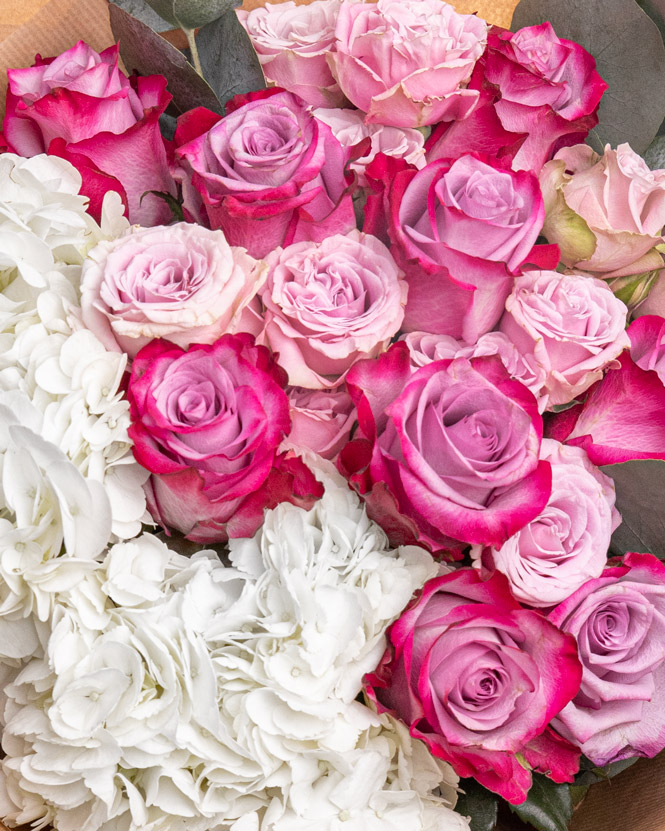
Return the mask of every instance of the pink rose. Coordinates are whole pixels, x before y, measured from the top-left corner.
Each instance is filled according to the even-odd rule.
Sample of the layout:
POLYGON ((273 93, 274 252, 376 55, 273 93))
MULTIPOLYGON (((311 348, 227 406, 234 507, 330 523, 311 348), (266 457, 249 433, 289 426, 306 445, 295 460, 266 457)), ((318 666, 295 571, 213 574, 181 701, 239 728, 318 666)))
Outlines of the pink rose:
POLYGON ((3 131, 11 152, 28 157, 47 152, 68 159, 83 176, 82 193, 90 198, 92 215, 99 220, 103 196, 109 189, 119 192, 129 207, 130 222, 151 225, 170 220, 171 212, 164 200, 149 194, 142 198, 147 191, 159 191, 175 195, 176 189, 168 168, 165 146, 160 134, 158 121, 172 97, 166 91, 166 80, 159 75, 129 79, 118 69, 118 46, 114 45, 99 54, 81 41, 56 58, 43 61, 38 57, 32 68, 8 70, 9 85, 3 131))
POLYGON ((347 376, 347 386, 358 410, 359 432, 340 454, 340 469, 366 501, 369 515, 379 523, 396 543, 421 542, 436 552, 447 551, 454 555, 470 543, 499 546, 539 514, 547 502, 551 488, 549 463, 537 461, 543 426, 533 397, 523 385, 512 380, 497 357, 435 361, 412 373, 406 344, 398 342, 376 360, 359 361, 347 376))
POLYGON ((665 384, 665 319, 655 315, 645 315, 632 322, 627 331, 630 341, 630 352, 631 358, 637 366, 644 370, 651 370, 655 371, 663 384, 665 384))
POLYGON ((309 450, 327 459, 334 459, 347 442, 356 419, 356 414, 352 399, 345 389, 314 390, 297 387, 291 387, 286 389, 289 400, 292 425, 291 432, 282 444, 282 448, 294 448, 298 450, 309 450))
POLYGON ((254 346, 251 335, 224 336, 211 345, 192 345, 188 351, 162 340, 154 340, 139 352, 133 363, 127 394, 132 422, 129 431, 136 460, 152 474, 145 487, 150 512, 159 525, 180 531, 193 542, 222 542, 230 538, 252 536, 263 521, 263 511, 285 500, 308 508, 322 493, 321 486, 300 460, 277 451, 290 426, 288 401, 283 389, 284 374, 264 347, 254 346))
POLYGON ((193 343, 212 343, 223 334, 258 330, 261 322, 257 312, 251 313, 251 305, 266 275, 265 265, 248 256, 244 249, 230 247, 221 231, 211 231, 194 224, 178 223, 173 225, 136 229, 123 237, 99 243, 89 254, 83 265, 81 281, 82 321, 109 350, 126 352, 132 358, 152 339, 165 338, 184 348, 193 343))
POLYGON ((550 607, 563 601, 590 579, 600 576, 606 564, 611 535, 620 522, 620 517, 615 508, 615 490, 613 481, 590 462, 582 449, 563 445, 549 438, 542 442, 541 457, 550 463, 552 470, 552 493, 543 512, 499 548, 476 549, 471 553, 478 565, 491 570, 496 569, 508 578, 513 596, 522 603, 536 607, 550 607))
POLYGON ((380 0, 376 3, 357 3, 348 1, 341 3, 337 20, 335 49, 329 55, 330 66, 343 92, 354 105, 367 113, 366 122, 405 127, 417 127, 465 117, 476 104, 478 92, 463 89, 485 47, 487 24, 475 15, 460 15, 449 5, 438 0, 380 0))
POLYGON ((503 332, 488 332, 480 337, 475 345, 469 345, 462 341, 458 341, 446 335, 435 335, 423 332, 412 332, 402 337, 408 345, 412 365, 414 369, 437 360, 459 357, 471 358, 497 355, 512 378, 519 381, 527 387, 536 398, 540 413, 545 409, 547 402, 547 395, 541 395, 546 376, 545 371, 532 354, 520 352, 515 345, 503 332))
POLYGON ((348 155, 326 125, 316 120, 301 99, 279 88, 236 97, 227 104, 227 115, 220 119, 202 107, 181 117, 176 135, 179 170, 176 175, 183 183, 186 211, 194 218, 208 221, 211 228, 221 228, 230 244, 245 247, 251 255, 260 258, 279 246, 307 240, 319 241, 335 233, 344 233, 355 228, 355 216, 344 170, 348 155))
MULTIPOLYGON (((590 272, 605 279, 616 279, 615 291, 631 305, 644 297, 644 291, 639 291, 649 273, 663 267, 663 258, 654 247, 663 242, 662 231, 665 224, 665 170, 651 171, 643 160, 626 143, 613 150, 607 146, 602 157, 586 145, 564 148, 543 169, 540 176, 546 207, 546 216, 543 232, 549 241, 559 244, 562 260, 566 265, 590 272)), ((644 287, 648 289, 649 279, 644 287)))
POLYGON ((403 276, 387 248, 377 238, 353 231, 345 236, 331 236, 319 243, 301 242, 273 252, 266 260, 269 268, 266 282, 260 293, 264 309, 264 327, 256 339, 279 354, 279 363, 287 370, 290 385, 322 389, 337 386, 353 364, 361 358, 374 357, 386 349, 402 322, 407 289, 403 276))
POLYGON ((364 679, 381 710, 391 712, 408 724, 411 735, 424 741, 434 755, 450 763, 461 777, 470 777, 517 805, 525 800, 532 781, 530 767, 547 772, 556 782, 571 781, 579 765, 579 752, 545 729, 552 718, 574 697, 579 688, 581 671, 574 639, 562 633, 537 612, 523 609, 511 596, 506 579, 498 574, 483 582, 473 569, 462 569, 428 581, 419 597, 388 630, 389 647, 380 666, 364 679))
POLYGON ((543 165, 562 147, 584 141, 589 131, 598 124, 597 109, 607 85, 595 70, 595 60, 583 47, 572 41, 558 38, 549 22, 525 28, 515 33, 501 31, 489 34, 486 52, 476 66, 469 85, 480 96, 478 105, 468 119, 440 125, 432 134, 428 146, 430 160, 456 156, 472 150, 502 157, 516 169, 527 169, 537 174, 543 165))
MULTIPOLYGON (((525 261, 533 261, 540 253, 534 246, 542 226, 544 207, 537 179, 527 171, 515 172, 498 167, 494 160, 467 155, 455 160, 438 160, 419 171, 405 169, 395 173, 388 168, 384 171, 388 177, 386 197, 393 254, 406 273, 410 288, 404 326, 407 331, 419 330, 461 338, 470 343, 493 328, 498 321, 513 284, 513 276, 525 261)), ((373 173, 375 162, 367 172, 373 173)), ((365 230, 375 232, 366 225, 365 230)))
POLYGON ((500 328, 515 344, 523 354, 532 354, 547 374, 544 390, 549 396, 549 406, 566 404, 585 391, 602 376, 604 371, 630 343, 625 331, 627 311, 625 304, 613 295, 606 283, 589 276, 535 270, 526 272, 516 279, 513 291, 506 301, 506 311, 500 322, 500 328))
POLYGON ((349 167, 358 175, 360 185, 364 187, 367 183, 364 173, 365 169, 379 153, 402 159, 420 170, 425 165, 424 136, 419 130, 378 124, 365 124, 364 115, 361 111, 349 109, 318 109, 314 110, 315 117, 328 125, 342 146, 352 148, 368 137, 371 143, 366 153, 352 161, 349 167))
POLYGON ((598 766, 636 756, 653 757, 665 747, 665 566, 654 555, 628 553, 621 566, 606 569, 598 578, 591 580, 549 614, 549 619, 563 631, 575 635, 583 669, 581 686, 578 694, 559 714, 552 724, 561 734, 578 744, 585 755, 598 766))
POLYGON ((299 96, 314 107, 341 107, 344 102, 344 96, 334 79, 325 57, 334 47, 335 38, 334 34, 339 2, 335 0, 319 0, 299 6, 292 0, 276 4, 270 3, 251 11, 237 10, 237 15, 246 30, 257 53, 267 80, 299 96))
POLYGON ((600 466, 620 463, 634 459, 665 459, 665 388, 657 373, 640 368, 632 359, 628 352, 624 352, 601 380, 590 388, 583 403, 572 407, 549 419, 548 436, 571 445, 584 448, 592 463, 600 466))

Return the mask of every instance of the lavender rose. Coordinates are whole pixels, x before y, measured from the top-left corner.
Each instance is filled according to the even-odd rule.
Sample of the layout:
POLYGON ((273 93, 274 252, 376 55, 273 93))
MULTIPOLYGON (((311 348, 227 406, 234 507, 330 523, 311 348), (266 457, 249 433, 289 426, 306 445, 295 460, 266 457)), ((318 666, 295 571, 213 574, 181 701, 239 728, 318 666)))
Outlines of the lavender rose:
POLYGON ((594 764, 601 766, 638 755, 652 757, 665 748, 665 655, 663 649, 665 637, 665 566, 652 555, 632 553, 626 555, 621 566, 606 569, 600 577, 589 581, 549 615, 549 620, 576 637, 583 670, 580 691, 552 722, 557 730, 580 746, 583 752, 594 764))
POLYGON ((309 450, 327 459, 334 459, 344 445, 348 442, 356 417, 355 407, 346 389, 314 390, 297 387, 291 387, 286 389, 289 400, 292 425, 291 431, 282 444, 282 448, 294 448, 301 451, 309 450))
POLYGON ((276 251, 266 259, 269 269, 267 280, 260 293, 264 309, 264 327, 256 339, 279 354, 279 363, 287 370, 290 384, 315 389, 331 388, 341 383, 347 371, 359 358, 374 357, 386 349, 391 339, 398 331, 403 319, 407 288, 403 275, 386 247, 377 238, 355 231, 345 236, 334 235, 317 244, 304 241, 276 251))
POLYGON ((511 802, 522 803, 531 785, 531 767, 547 771, 556 782, 571 781, 580 760, 575 748, 545 732, 549 721, 578 692, 581 672, 573 637, 561 633, 538 613, 523 609, 511 596, 505 578, 498 573, 485 582, 472 569, 462 569, 428 581, 419 597, 388 630, 389 648, 377 670, 364 679, 382 709, 390 711, 408 724, 412 736, 424 740, 434 755, 451 763, 459 776, 472 777, 511 802))
POLYGON ((340 468, 367 502, 369 515, 383 526, 391 538, 400 543, 418 541, 436 551, 449 552, 452 557, 469 543, 500 545, 541 512, 551 492, 550 464, 538 460, 543 425, 533 397, 523 385, 512 380, 497 357, 435 361, 412 373, 406 344, 398 342, 376 360, 359 361, 347 376, 347 386, 358 410, 359 432, 340 454, 340 468))
POLYGON ((448 335, 473 343, 497 324, 513 284, 513 276, 525 261, 531 261, 539 254, 534 248, 544 218, 544 207, 537 180, 531 173, 506 170, 494 160, 467 155, 455 160, 442 160, 431 163, 421 170, 406 169, 393 175, 389 168, 385 169, 387 193, 388 228, 396 259, 406 273, 409 289, 404 328, 448 335))
POLYGON ((403 127, 416 127, 465 117, 476 104, 478 92, 463 89, 486 44, 487 24, 475 15, 459 15, 451 5, 434 0, 380 0, 376 3, 357 3, 348 1, 341 3, 337 21, 335 50, 329 54, 330 65, 344 94, 356 106, 367 113, 366 122, 403 127))
POLYGON ((291 0, 277 4, 269 3, 251 11, 237 10, 237 15, 246 30, 257 53, 267 80, 299 96, 314 107, 341 107, 345 97, 334 80, 325 56, 334 48, 334 34, 339 4, 337 0, 319 0, 299 6, 291 0))
POLYGON ((355 228, 355 216, 344 169, 349 155, 334 137, 329 127, 313 118, 302 98, 276 88, 234 97, 226 106, 227 115, 221 119, 202 107, 181 117, 176 137, 177 176, 183 184, 184 206, 189 216, 215 229, 221 228, 230 244, 245 247, 252 256, 260 258, 279 246, 307 240, 320 241, 335 233, 345 233, 355 228))
POLYGON ((139 229, 115 240, 102 242, 90 252, 82 270, 81 301, 83 322, 109 350, 126 352, 131 358, 153 338, 165 338, 184 348, 193 343, 211 343, 226 333, 259 330, 260 319, 251 304, 266 276, 265 265, 248 256, 244 249, 230 247, 221 231, 211 231, 195 224, 179 223, 173 225, 139 229))
POLYGON ((513 595, 522 603, 536 607, 551 607, 563 601, 590 579, 600 576, 606 564, 611 535, 621 519, 614 507, 615 493, 613 481, 592 464, 582 448, 568 447, 550 439, 544 439, 540 456, 552 465, 552 492, 544 511, 499 548, 482 549, 477 547, 471 552, 478 565, 500 571, 508 578, 513 595))
POLYGON ((630 344, 625 330, 627 311, 625 304, 613 295, 606 283, 590 276, 535 270, 526 272, 516 279, 513 291, 506 301, 506 311, 500 322, 500 328, 524 354, 533 354, 547 373, 544 390, 549 396, 549 406, 568 403, 586 390, 603 375, 603 371, 630 344))
POLYGON ((226 541, 229 537, 252 536, 263 521, 263 510, 285 500, 308 508, 323 490, 301 461, 278 451, 279 445, 290 429, 289 404, 283 389, 284 374, 265 347, 255 346, 251 335, 224 336, 211 345, 192 345, 187 352, 163 340, 154 340, 140 351, 134 360, 127 393, 132 423, 129 431, 136 460, 152 474, 146 486, 147 505, 154 519, 167 528, 176 529, 195 542, 226 541))

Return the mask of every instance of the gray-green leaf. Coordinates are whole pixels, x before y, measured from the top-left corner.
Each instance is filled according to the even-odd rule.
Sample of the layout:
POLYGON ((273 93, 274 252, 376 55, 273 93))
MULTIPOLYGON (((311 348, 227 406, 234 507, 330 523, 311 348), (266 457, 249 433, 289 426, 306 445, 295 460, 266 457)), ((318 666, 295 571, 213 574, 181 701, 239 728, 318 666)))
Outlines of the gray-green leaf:
POLYGON ((613 534, 610 548, 611 554, 622 555, 630 551, 653 554, 661 559, 665 559, 665 515, 663 511, 662 501, 665 490, 665 462, 659 460, 641 459, 602 467, 601 470, 614 480, 617 495, 616 506, 622 517, 622 522, 613 534))
POLYGON ((173 105, 178 112, 182 113, 199 106, 203 106, 219 114, 223 114, 223 107, 210 86, 195 70, 180 51, 146 25, 111 2, 109 6, 111 26, 114 36, 120 42, 120 53, 128 71, 134 71, 141 75, 160 74, 167 78, 169 92, 173 95, 173 105))
POLYGON ((220 18, 202 28, 195 38, 204 75, 223 105, 235 95, 266 88, 265 78, 258 57, 244 28, 239 21, 235 12, 231 9, 220 18))
POLYGON ((242 0, 146 0, 149 4, 161 17, 170 22, 176 27, 187 29, 195 29, 203 26, 217 19, 230 10, 241 5, 242 0))
POLYGON ((567 831, 573 812, 569 784, 556 784, 543 775, 534 773, 532 786, 525 802, 520 805, 509 805, 510 809, 524 822, 531 825, 539 831, 567 831))
POLYGON ((455 810, 461 815, 470 817, 470 831, 493 831, 496 825, 498 810, 498 800, 497 796, 480 785, 474 780, 469 778, 460 781, 460 787, 463 791, 458 798, 455 810))
POLYGON ((596 58, 598 71, 609 86, 600 104, 598 126, 595 130, 594 147, 608 143, 614 146, 627 141, 637 153, 644 153, 653 140, 665 115, 665 47, 657 27, 634 0, 521 0, 516 9, 512 25, 513 30, 550 20, 558 36, 578 42, 596 58))

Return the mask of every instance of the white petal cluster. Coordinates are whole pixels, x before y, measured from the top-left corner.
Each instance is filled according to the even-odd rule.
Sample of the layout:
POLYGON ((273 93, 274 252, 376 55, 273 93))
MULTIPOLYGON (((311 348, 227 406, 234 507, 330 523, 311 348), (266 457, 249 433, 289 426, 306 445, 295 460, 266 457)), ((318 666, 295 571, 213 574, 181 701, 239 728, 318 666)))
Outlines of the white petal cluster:
POLYGON ((0 156, 0 369, 0 390, 21 390, 44 415, 42 437, 58 446, 86 478, 102 483, 112 503, 113 532, 123 539, 139 533, 146 509, 141 485, 147 476, 134 461, 130 451, 128 405, 118 389, 127 360, 121 353, 107 352, 91 333, 77 325, 81 265, 88 251, 102 239, 122 233, 127 226, 117 194, 107 195, 101 229, 85 211, 87 200, 78 194, 81 184, 80 174, 66 161, 51 156, 36 156, 26 160, 8 153, 0 156))
POLYGON ((6 660, 0 719, 4 726, 0 811, 13 824, 53 825, 59 831, 359 831, 466 831, 466 821, 453 811, 456 779, 449 766, 434 759, 423 745, 411 739, 406 728, 358 701, 363 673, 375 667, 385 647, 385 630, 424 581, 437 572, 430 555, 416 547, 389 548, 384 532, 368 519, 358 499, 334 473, 326 472, 324 496, 310 512, 284 503, 266 514, 265 524, 253 539, 232 542, 229 567, 212 552, 201 551, 188 560, 148 533, 116 544, 72 586, 63 585, 46 627, 35 634, 34 658, 19 665, 6 660))

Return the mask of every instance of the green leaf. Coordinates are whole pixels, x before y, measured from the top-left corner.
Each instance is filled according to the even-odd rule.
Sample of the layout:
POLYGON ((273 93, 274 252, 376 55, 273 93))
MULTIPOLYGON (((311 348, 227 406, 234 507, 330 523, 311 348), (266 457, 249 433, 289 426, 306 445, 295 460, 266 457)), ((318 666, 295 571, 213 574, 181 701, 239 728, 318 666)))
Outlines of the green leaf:
POLYGON ((203 106, 219 114, 223 114, 223 108, 210 86, 198 74, 180 51, 146 25, 111 2, 109 8, 111 26, 114 37, 120 42, 120 53, 128 71, 134 71, 141 75, 160 74, 167 78, 169 92, 173 95, 173 104, 178 113, 182 113, 199 106, 203 106))
POLYGON ((602 781, 607 781, 632 766, 638 759, 637 757, 623 760, 609 764, 601 768, 597 767, 587 759, 583 759, 580 772, 575 778, 575 786, 588 787, 602 781))
POLYGON ((493 831, 497 822, 498 804, 498 797, 480 785, 474 780, 469 778, 460 780, 460 786, 463 792, 458 799, 455 810, 459 814, 470 817, 470 831, 493 831))
POLYGON ((195 37, 203 72, 219 100, 224 104, 236 94, 265 89, 266 81, 258 57, 244 28, 238 19, 235 11, 232 9, 220 18, 202 28, 195 37))
POLYGON ((655 137, 665 114, 665 46, 656 25, 634 0, 521 0, 516 8, 512 26, 513 30, 550 20, 558 36, 578 42, 596 58, 599 73, 610 86, 600 104, 598 125, 590 142, 596 150, 608 142, 613 146, 628 141, 637 153, 644 153, 655 137))
POLYGON ((166 192, 151 190, 142 194, 140 201, 141 203, 144 197, 149 194, 161 199, 167 204, 171 211, 174 222, 184 222, 184 215, 181 203, 172 195, 166 192))
POLYGON ((510 809, 524 822, 531 825, 539 831, 568 831, 568 826, 573 814, 570 786, 566 784, 556 784, 543 775, 534 773, 532 786, 525 802, 520 805, 509 805, 510 809))
POLYGON ((203 26, 215 20, 224 15, 229 11, 241 5, 242 0, 147 0, 148 4, 163 18, 171 23, 176 27, 186 29, 195 29, 203 26))
POLYGON ((601 470, 614 480, 617 495, 616 506, 622 517, 622 522, 613 534, 610 549, 612 554, 621 556, 629 551, 654 554, 661 559, 665 559, 665 515, 662 508, 662 496, 665 491, 665 461, 649 459, 640 459, 602 467, 601 470))

